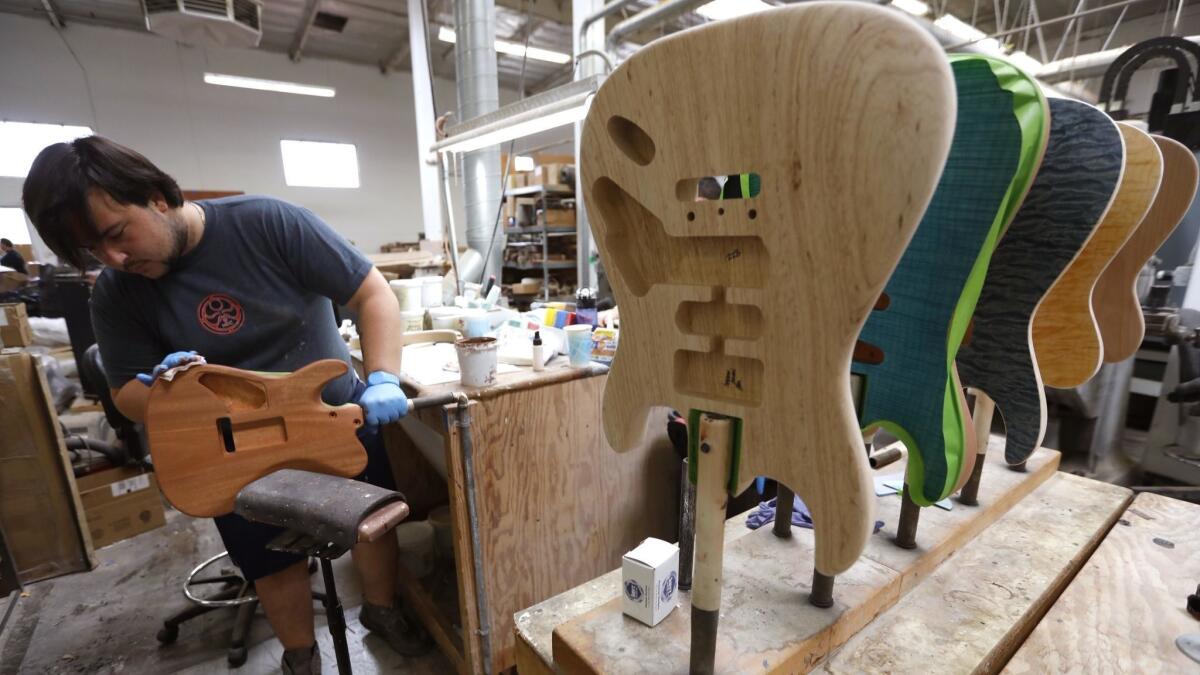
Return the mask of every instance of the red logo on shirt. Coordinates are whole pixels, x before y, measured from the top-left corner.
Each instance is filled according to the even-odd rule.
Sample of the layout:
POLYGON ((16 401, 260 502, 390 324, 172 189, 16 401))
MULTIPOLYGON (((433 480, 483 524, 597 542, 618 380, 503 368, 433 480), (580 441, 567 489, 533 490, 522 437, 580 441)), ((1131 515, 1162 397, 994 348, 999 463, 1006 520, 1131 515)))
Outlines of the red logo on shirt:
POLYGON ((218 335, 228 335, 234 333, 240 329, 244 322, 244 312, 242 306, 236 300, 225 294, 213 293, 203 299, 199 305, 197 314, 200 324, 208 331, 218 335))

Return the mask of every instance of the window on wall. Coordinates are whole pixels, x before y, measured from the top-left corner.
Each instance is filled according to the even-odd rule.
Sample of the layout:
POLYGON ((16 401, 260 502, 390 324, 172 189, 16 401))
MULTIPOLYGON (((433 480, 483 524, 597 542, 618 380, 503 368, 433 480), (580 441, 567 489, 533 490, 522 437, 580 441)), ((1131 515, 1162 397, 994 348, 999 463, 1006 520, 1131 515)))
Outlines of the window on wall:
POLYGON ((282 140, 280 144, 286 185, 294 187, 359 188, 359 181, 356 148, 353 144, 291 140, 282 140))
POLYGON ((92 135, 93 131, 90 127, 23 122, 0 121, 0 176, 24 178, 37 154, 48 145, 60 142, 68 142, 80 137, 92 135))
POLYGON ((0 238, 7 238, 15 244, 31 244, 31 238, 24 212, 21 208, 11 207, 0 207, 0 238))

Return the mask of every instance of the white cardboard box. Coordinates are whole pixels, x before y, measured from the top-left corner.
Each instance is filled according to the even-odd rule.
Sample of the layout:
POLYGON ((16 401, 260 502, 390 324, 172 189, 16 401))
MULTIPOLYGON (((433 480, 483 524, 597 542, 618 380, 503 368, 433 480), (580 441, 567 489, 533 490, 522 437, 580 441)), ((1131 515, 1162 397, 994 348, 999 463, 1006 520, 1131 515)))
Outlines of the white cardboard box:
POLYGON ((654 626, 669 614, 677 605, 679 549, 677 545, 653 538, 647 538, 636 548, 623 556, 622 563, 623 585, 623 612, 628 615, 650 626, 654 626))

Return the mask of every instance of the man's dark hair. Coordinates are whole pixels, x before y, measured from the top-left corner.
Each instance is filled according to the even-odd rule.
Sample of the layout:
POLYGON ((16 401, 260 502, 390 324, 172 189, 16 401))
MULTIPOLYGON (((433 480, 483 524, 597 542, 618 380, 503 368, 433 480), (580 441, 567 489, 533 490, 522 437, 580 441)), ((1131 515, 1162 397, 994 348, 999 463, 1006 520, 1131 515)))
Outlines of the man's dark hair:
POLYGON ((0 245, 7 246, 5 247, 13 248, 14 246, 13 242, 7 238, 0 238, 0 245))
POLYGON ((86 260, 77 237, 78 231, 91 232, 96 229, 87 202, 87 192, 93 187, 104 191, 122 205, 146 206, 160 194, 171 208, 182 207, 184 200, 176 181, 139 153, 100 136, 78 138, 70 143, 55 143, 43 149, 34 161, 23 186, 23 206, 31 221, 48 247, 61 258, 82 270, 86 260))

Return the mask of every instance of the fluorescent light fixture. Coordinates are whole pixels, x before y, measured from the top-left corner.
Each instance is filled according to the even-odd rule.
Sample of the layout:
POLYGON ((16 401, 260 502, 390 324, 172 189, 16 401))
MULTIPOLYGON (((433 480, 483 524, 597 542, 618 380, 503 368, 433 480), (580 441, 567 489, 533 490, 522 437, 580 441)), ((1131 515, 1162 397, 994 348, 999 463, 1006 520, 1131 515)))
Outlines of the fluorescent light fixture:
POLYGON ((897 8, 916 16, 925 16, 929 11, 929 5, 921 0, 891 0, 891 5, 897 8))
POLYGON ((768 9, 772 7, 761 0, 715 0, 700 6, 695 11, 699 14, 713 21, 731 18, 768 9))
POLYGON ((590 101, 590 97, 587 104, 573 107, 492 130, 437 148, 438 151, 455 153, 468 152, 498 144, 576 122, 583 119, 586 115, 590 101))
POLYGON ((969 25, 951 14, 944 14, 933 22, 933 24, 966 42, 970 42, 996 54, 1000 55, 1005 54, 1001 45, 995 38, 988 38, 987 34, 969 25))
POLYGON ((301 84, 292 82, 271 80, 213 73, 204 73, 204 82, 208 84, 265 91, 331 98, 335 96, 336 89, 329 87, 301 84))
MULTIPOLYGON (((525 56, 532 59, 558 64, 565 64, 571 62, 571 56, 564 53, 533 47, 526 48, 523 44, 500 39, 496 39, 493 46, 497 52, 520 58, 525 56)), ((456 32, 452 29, 445 26, 439 26, 438 39, 443 42, 452 44, 456 43, 456 32)))
POLYGON ((290 140, 280 140, 286 185, 294 187, 359 188, 359 177, 356 153, 356 147, 352 144, 290 140))
POLYGON ((15 244, 32 244, 24 212, 21 208, 11 207, 0 208, 0 237, 9 239, 15 244))
POLYGON ((519 172, 526 172, 533 171, 535 167, 535 162, 532 156, 518 156, 520 155, 514 157, 514 161, 513 170, 519 172))
POLYGON ((39 123, 0 121, 0 176, 22 178, 26 176, 33 161, 44 148, 54 143, 69 142, 77 138, 92 135, 94 130, 85 126, 70 126, 39 123))

